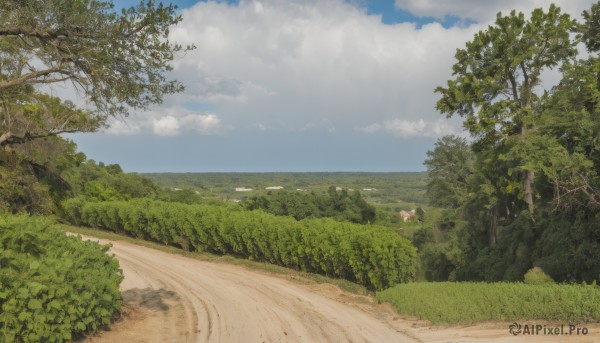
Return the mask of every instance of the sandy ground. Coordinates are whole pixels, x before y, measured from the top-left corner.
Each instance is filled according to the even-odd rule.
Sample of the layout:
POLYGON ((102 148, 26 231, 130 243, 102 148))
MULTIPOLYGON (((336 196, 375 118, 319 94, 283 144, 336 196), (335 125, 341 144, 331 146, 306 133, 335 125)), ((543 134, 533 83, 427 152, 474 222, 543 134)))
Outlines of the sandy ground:
MULTIPOLYGON (((509 322, 487 323, 468 326, 431 327, 425 322, 413 318, 401 317, 387 304, 379 305, 370 297, 347 293, 330 284, 301 284, 290 279, 294 276, 276 275, 230 264, 200 261, 147 248, 120 241, 112 241, 112 251, 118 259, 126 277, 121 286, 124 297, 124 306, 120 318, 108 330, 87 338, 85 342, 103 343, 114 342, 322 342, 560 342, 600 342, 600 325, 587 324, 588 335, 551 337, 541 335, 533 336, 513 336, 508 331, 509 322)), ((107 240, 91 238, 105 244, 107 240)))

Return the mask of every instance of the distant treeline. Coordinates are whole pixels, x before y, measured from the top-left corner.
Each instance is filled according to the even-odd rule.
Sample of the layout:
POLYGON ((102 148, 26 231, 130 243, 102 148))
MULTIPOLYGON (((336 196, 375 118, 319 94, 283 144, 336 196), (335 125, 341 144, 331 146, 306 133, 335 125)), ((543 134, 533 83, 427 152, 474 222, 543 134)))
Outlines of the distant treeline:
POLYGON ((416 203, 425 203, 426 172, 387 172, 383 173, 367 172, 301 172, 236 173, 146 173, 140 174, 153 180, 160 186, 164 188, 194 189, 203 195, 223 196, 234 197, 254 196, 267 192, 266 187, 280 186, 289 191, 303 190, 314 191, 318 194, 327 192, 330 186, 361 191, 364 196, 377 202, 386 203, 393 203, 399 200, 416 203), (235 187, 246 187, 254 191, 247 193, 235 192, 235 187))

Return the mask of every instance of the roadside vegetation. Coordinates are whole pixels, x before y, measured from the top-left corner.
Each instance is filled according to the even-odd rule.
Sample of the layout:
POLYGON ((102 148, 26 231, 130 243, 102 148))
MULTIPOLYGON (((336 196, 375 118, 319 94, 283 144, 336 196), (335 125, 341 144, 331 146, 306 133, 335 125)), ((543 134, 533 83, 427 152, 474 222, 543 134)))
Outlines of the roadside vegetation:
POLYGON ((77 195, 102 200, 147 196, 159 190, 151 182, 136 175, 123 173, 118 166, 97 165, 78 152, 74 143, 60 136, 64 133, 93 132, 107 125, 109 119, 126 117, 129 112, 147 109, 163 100, 164 95, 183 91, 183 85, 165 77, 176 54, 193 48, 180 46, 169 41, 169 28, 181 20, 176 7, 149 0, 117 13, 111 0, 2 0, 0 7, 0 342, 62 342, 75 340, 108 324, 122 303, 119 285, 123 278, 116 260, 105 254, 109 248, 68 236, 51 224, 54 220, 12 215, 16 214, 41 215, 61 214, 60 201, 77 195), (85 106, 80 107, 71 101, 53 96, 52 85, 65 86, 80 97, 85 106))
POLYGON ((600 60, 597 55, 600 50, 600 2, 583 13, 584 21, 579 23, 553 5, 546 11, 537 9, 528 18, 521 13, 498 14, 495 24, 480 32, 462 49, 457 50, 452 79, 435 91, 441 96, 436 109, 449 116, 461 116, 472 139, 450 136, 440 138, 425 160, 428 171, 426 194, 429 203, 442 211, 434 224, 414 231, 412 241, 418 249, 421 262, 421 276, 430 281, 398 285, 377 294, 378 300, 390 302, 401 313, 414 315, 435 323, 467 323, 492 320, 543 320, 567 322, 600 321, 600 289, 596 284, 600 277, 600 238, 598 229, 600 204, 600 146, 597 141, 600 130, 600 60), (559 68, 563 78, 554 88, 545 90, 541 87, 541 74, 549 68, 559 68), (589 57, 577 59, 577 45, 587 46, 589 57))
POLYGON ((329 219, 307 219, 299 222, 290 217, 277 216, 259 211, 245 211, 234 205, 190 205, 141 199, 124 202, 89 202, 73 199, 63 203, 67 219, 74 224, 98 227, 169 245, 178 245, 187 250, 204 251, 220 254, 229 254, 284 266, 303 271, 318 273, 355 282, 373 290, 381 290, 397 283, 414 281, 417 265, 416 250, 408 240, 398 235, 395 231, 382 227, 339 222, 329 219))
POLYGON ((467 324, 484 321, 504 321, 543 320, 566 323, 596 322, 600 321, 600 289, 597 285, 561 284, 533 284, 509 282, 486 283, 482 282, 418 282, 407 284, 401 284, 377 293, 377 300, 391 303, 399 313, 415 316, 435 324, 467 324))
POLYGON ((122 298, 119 289, 123 276, 116 259, 107 255, 108 246, 101 246, 94 242, 84 241, 78 237, 69 237, 48 219, 22 216, 1 216, 0 221, 0 309, 0 342, 60 342, 73 340, 107 325, 120 309, 122 298))

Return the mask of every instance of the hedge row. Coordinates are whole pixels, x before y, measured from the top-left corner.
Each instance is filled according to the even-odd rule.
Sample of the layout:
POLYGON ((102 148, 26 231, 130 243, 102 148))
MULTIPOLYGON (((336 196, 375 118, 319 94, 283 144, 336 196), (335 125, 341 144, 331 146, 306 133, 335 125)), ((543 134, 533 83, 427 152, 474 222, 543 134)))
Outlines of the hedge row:
POLYGON ((227 206, 201 205, 189 205, 144 199, 133 200, 126 202, 86 202, 80 199, 70 199, 63 204, 67 219, 73 224, 93 226, 115 231, 121 231, 133 236, 166 244, 178 244, 185 248, 219 254, 230 254, 255 260, 268 262, 300 270, 342 278, 364 285, 370 289, 383 289, 394 284, 411 281, 415 278, 417 260, 416 251, 410 242, 388 228, 337 222, 327 219, 313 219, 297 221, 292 218, 276 216, 259 211, 247 211, 227 206))
POLYGON ((109 323, 113 314, 120 308, 122 298, 118 287, 123 277, 117 260, 107 255, 108 246, 101 246, 95 242, 85 241, 78 237, 67 237, 63 232, 52 226, 49 220, 40 218, 18 217, 0 214, 0 342, 61 342, 73 340, 86 333, 90 333, 109 323))

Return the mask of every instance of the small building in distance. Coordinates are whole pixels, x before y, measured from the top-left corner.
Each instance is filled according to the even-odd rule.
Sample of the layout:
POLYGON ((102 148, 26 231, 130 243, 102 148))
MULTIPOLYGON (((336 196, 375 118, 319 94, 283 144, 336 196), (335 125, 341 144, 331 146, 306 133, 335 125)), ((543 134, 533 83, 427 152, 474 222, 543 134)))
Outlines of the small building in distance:
POLYGON ((280 190, 284 188, 283 186, 270 186, 265 188, 267 189, 265 190, 280 190))
POLYGON ((235 190, 237 192, 249 192, 253 190, 254 189, 242 187, 236 187, 235 190))

